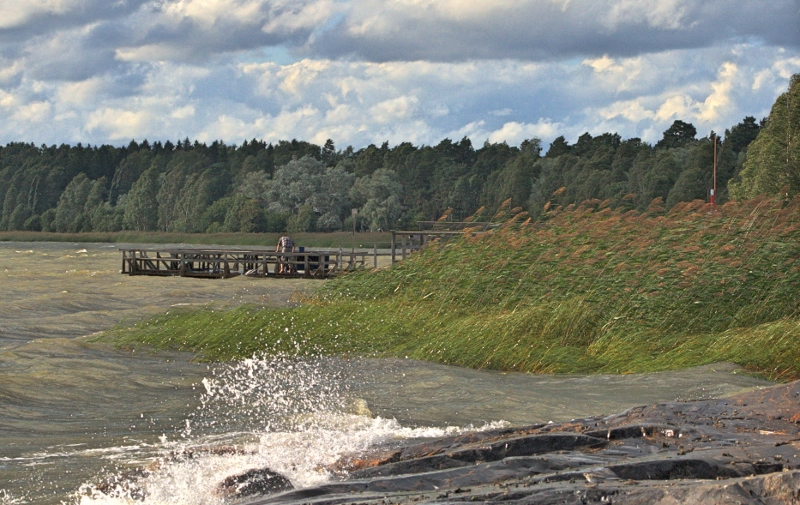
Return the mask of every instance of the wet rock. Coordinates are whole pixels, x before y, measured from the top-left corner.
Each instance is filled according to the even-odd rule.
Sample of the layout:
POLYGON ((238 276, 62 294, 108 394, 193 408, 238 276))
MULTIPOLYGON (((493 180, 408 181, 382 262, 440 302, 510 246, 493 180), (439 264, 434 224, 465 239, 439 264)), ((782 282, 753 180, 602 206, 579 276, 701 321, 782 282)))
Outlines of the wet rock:
POLYGON ((289 480, 280 474, 267 468, 252 469, 242 473, 228 477, 221 482, 217 489, 218 493, 226 497, 239 498, 260 495, 272 494, 294 489, 294 487, 289 480))
POLYGON ((97 495, 98 493, 109 497, 122 498, 139 501, 144 500, 145 496, 144 491, 139 484, 140 480, 147 477, 150 473, 147 469, 131 469, 117 474, 108 476, 90 488, 90 494, 97 495))
POLYGON ((685 503, 800 504, 800 381, 724 399, 670 403, 634 408, 613 416, 582 419, 561 424, 535 425, 450 437, 341 460, 330 469, 340 473, 341 480, 317 487, 290 491, 264 498, 252 499, 248 504, 295 503, 335 504, 350 503, 380 504, 397 503, 453 503, 479 501, 486 503, 612 503, 616 504, 685 503))
MULTIPOLYGON (((253 451, 246 451, 235 446, 223 445, 212 445, 210 446, 198 446, 185 448, 179 451, 171 451, 168 456, 155 460, 143 468, 135 469, 128 469, 106 477, 89 488, 89 492, 95 495, 100 494, 110 497, 142 501, 147 497, 142 481, 160 469, 166 464, 186 461, 208 456, 223 456, 253 454, 253 451)), ((221 485, 220 490, 221 494, 237 494, 221 485)), ((278 492, 292 489, 292 487, 283 487, 272 492, 278 492)), ((242 494, 238 496, 252 496, 259 493, 254 492, 247 494, 242 494)), ((247 483, 243 483, 243 488, 248 489, 247 483)), ((254 480, 253 489, 258 487, 254 480)))
POLYGON ((246 451, 236 446, 222 445, 213 445, 211 446, 199 446, 186 448, 178 452, 174 451, 170 453, 169 461, 176 461, 189 460, 206 456, 223 456, 236 455, 253 454, 253 451, 246 451))

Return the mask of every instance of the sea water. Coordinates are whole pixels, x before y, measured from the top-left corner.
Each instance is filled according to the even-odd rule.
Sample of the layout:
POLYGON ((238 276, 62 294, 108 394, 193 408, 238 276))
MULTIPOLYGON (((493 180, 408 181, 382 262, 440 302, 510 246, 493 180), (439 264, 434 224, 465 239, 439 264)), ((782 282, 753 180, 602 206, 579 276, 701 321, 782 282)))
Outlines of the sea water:
POLYGON ((240 362, 213 365, 194 362, 190 354, 136 352, 88 342, 85 335, 180 306, 232 307, 245 302, 266 306, 287 306, 320 281, 234 278, 222 280, 120 276, 121 256, 115 244, 0 243, 0 504, 133 504, 224 504, 220 483, 227 477, 255 468, 269 468, 284 475, 298 488, 343 478, 335 464, 339 459, 417 440, 478 429, 552 421, 616 412, 632 406, 672 400, 716 397, 769 384, 739 373, 733 365, 719 364, 678 372, 617 376, 544 376, 471 370, 415 361, 278 356, 257 356, 240 362))

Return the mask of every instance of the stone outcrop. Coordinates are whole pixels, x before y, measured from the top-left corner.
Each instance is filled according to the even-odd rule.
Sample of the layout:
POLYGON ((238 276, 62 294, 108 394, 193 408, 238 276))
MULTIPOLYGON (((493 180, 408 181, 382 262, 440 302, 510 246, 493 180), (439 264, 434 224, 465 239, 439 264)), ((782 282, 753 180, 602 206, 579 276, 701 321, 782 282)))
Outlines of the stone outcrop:
POLYGON ((265 495, 295 489, 290 481, 280 474, 269 469, 252 469, 242 473, 225 478, 217 489, 217 494, 230 498, 239 498, 257 495, 265 495))
POLYGON ((670 403, 634 408, 617 415, 577 420, 560 424, 536 425, 468 434, 342 460, 330 470, 343 474, 342 480, 317 487, 293 490, 247 501, 250 505, 310 503, 321 504, 453 503, 457 502, 563 504, 677 504, 735 503, 746 504, 800 504, 800 381, 723 399, 670 403))

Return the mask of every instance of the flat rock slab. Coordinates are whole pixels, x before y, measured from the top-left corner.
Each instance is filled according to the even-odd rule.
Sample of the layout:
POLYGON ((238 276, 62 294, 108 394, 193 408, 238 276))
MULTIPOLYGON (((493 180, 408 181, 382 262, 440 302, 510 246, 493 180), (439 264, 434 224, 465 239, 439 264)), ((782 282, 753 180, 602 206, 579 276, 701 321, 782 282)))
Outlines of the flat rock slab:
POLYGON ((344 458, 330 469, 342 479, 321 486, 290 491, 247 501, 250 505, 312 503, 319 504, 458 503, 463 502, 561 504, 677 504, 735 503, 746 504, 800 504, 800 381, 723 399, 668 403, 632 409, 613 416, 582 419, 560 424, 536 425, 465 434, 383 452, 344 458))

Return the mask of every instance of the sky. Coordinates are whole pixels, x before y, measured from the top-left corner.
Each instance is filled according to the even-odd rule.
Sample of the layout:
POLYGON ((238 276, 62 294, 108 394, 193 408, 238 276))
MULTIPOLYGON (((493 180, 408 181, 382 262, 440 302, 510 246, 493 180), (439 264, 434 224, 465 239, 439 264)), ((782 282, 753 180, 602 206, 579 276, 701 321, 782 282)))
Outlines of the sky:
POLYGON ((655 143, 676 118, 694 124, 700 137, 732 127, 746 116, 764 117, 793 74, 800 73, 800 0, 0 0, 0 143, 16 142, 125 145, 131 141, 194 139, 238 144, 252 138, 273 142, 295 138, 321 144, 332 138, 337 148, 409 142, 428 145, 469 137, 477 147, 488 141, 514 145, 536 136, 546 145, 560 134, 572 143, 583 133, 613 132, 655 143))

